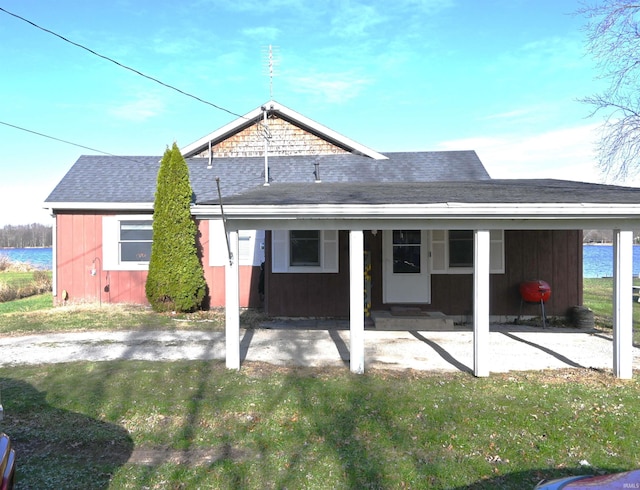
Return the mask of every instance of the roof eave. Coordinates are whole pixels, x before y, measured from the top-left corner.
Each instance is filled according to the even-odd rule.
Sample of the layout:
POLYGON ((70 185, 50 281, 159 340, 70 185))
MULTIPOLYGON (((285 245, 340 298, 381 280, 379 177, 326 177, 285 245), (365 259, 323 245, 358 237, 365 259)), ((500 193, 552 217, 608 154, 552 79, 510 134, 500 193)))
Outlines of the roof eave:
MULTIPOLYGON (((640 218, 640 204, 583 203, 468 203, 447 202, 443 203, 419 204, 305 204, 283 205, 242 205, 224 204, 224 210, 227 217, 237 219, 272 219, 276 218, 287 219, 314 219, 352 217, 365 218, 388 217, 416 218, 444 216, 451 217, 490 217, 498 219, 522 218, 533 219, 548 219, 587 216, 596 216, 621 218, 628 217, 640 218)), ((193 216, 220 215, 220 205, 197 205, 192 208, 193 216)))

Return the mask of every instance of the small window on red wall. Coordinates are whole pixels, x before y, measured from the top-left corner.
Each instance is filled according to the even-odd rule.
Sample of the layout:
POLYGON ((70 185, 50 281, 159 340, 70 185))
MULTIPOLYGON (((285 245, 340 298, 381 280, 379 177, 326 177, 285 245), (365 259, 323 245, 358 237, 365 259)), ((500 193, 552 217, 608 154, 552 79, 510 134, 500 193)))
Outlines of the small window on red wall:
POLYGON ((128 221, 122 220, 120 223, 120 262, 141 262, 150 261, 153 230, 151 220, 136 220, 128 221))

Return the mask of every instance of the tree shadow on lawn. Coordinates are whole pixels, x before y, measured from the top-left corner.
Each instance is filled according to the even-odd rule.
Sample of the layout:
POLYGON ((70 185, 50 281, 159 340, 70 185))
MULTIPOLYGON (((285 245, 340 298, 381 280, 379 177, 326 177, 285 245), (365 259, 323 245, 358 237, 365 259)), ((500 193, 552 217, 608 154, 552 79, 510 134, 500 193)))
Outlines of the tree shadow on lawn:
POLYGON ((133 450, 133 442, 127 431, 120 426, 94 419, 85 415, 53 407, 46 400, 46 392, 42 392, 26 382, 9 378, 0 378, 0 384, 5 412, 4 420, 0 424, 0 431, 8 433, 16 453, 16 489, 99 489, 108 488, 111 476, 127 462, 133 450))

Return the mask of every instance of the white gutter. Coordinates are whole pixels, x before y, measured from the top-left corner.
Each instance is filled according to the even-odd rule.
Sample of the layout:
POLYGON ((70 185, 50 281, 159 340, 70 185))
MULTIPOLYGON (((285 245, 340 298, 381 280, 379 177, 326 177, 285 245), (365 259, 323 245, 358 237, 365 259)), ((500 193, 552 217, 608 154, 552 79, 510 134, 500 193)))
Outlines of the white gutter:
POLYGON ((104 210, 133 211, 148 210, 152 211, 154 203, 150 202, 146 203, 96 202, 47 202, 45 209, 52 210, 104 210))
MULTIPOLYGON (((502 204, 437 203, 437 204, 383 205, 356 205, 352 204, 338 205, 268 205, 254 206, 225 204, 225 213, 229 218, 240 219, 323 219, 356 218, 407 218, 430 217, 466 217, 470 218, 485 217, 495 218, 542 219, 574 217, 601 217, 640 218, 640 204, 609 204, 575 203, 558 204, 534 203, 502 204)), ((198 205, 192 208, 193 216, 208 215, 219 215, 219 205, 198 205)))

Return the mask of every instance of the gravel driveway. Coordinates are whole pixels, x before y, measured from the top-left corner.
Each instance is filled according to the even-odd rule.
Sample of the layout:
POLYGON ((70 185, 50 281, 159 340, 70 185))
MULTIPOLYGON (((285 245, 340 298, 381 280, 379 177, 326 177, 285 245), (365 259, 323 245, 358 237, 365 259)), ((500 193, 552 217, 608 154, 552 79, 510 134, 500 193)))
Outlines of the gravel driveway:
MULTIPOLYGON (((123 359, 154 360, 224 360, 224 332, 186 331, 120 331, 116 332, 88 332, 36 335, 0 338, 1 366, 82 361, 97 361, 123 359)), ((500 372, 582 367, 611 370, 613 364, 612 341, 606 336, 592 330, 558 329, 543 329, 524 326, 492 325, 490 336, 490 372, 500 372)), ((452 331, 382 331, 365 330, 365 368, 408 369, 435 371, 473 371, 473 334, 470 330, 452 331)), ((348 366, 349 352, 349 331, 342 329, 318 329, 304 330, 286 328, 241 330, 241 357, 243 362, 258 361, 279 365, 298 366, 348 366)), ((640 369, 640 350, 633 347, 634 369, 640 369)))

